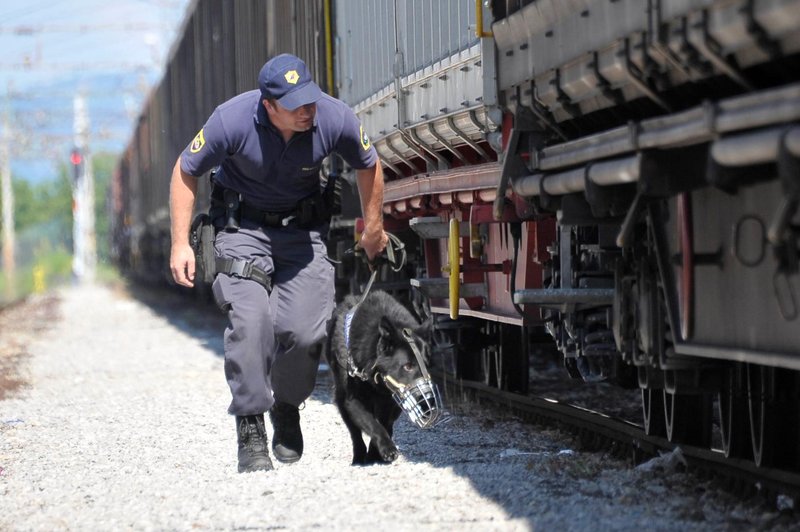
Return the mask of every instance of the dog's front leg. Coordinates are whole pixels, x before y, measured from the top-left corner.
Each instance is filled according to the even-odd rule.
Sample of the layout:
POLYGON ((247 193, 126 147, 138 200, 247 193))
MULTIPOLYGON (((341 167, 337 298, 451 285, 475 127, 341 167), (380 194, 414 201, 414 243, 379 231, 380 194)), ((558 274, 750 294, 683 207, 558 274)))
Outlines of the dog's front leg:
MULTIPOLYGON (((385 462, 392 462, 398 457, 399 452, 387 431, 369 409, 367 409, 361 401, 353 397, 350 397, 345 400, 345 407, 354 423, 370 438, 370 449, 374 446, 377 450, 381 460, 385 462)), ((366 461, 369 461, 369 454, 366 455, 366 461)))
MULTIPOLYGON (((393 400, 385 398, 382 400, 375 401, 373 405, 373 415, 385 430, 390 439, 393 439, 393 430, 394 424, 401 413, 401 409, 397 406, 393 400)), ((369 447, 366 460, 371 463, 381 461, 380 450, 374 441, 371 441, 369 447)))
POLYGON ((344 399, 340 403, 337 397, 337 401, 341 406, 339 409, 342 418, 350 434, 353 448, 353 458, 352 465, 367 464, 367 448, 364 442, 360 426, 356 424, 348 409, 344 399))

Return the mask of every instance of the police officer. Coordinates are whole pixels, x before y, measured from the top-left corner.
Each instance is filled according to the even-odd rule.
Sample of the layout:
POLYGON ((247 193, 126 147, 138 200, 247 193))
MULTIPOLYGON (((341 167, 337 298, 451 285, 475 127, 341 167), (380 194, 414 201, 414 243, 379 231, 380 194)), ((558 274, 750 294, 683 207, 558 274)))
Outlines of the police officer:
POLYGON ((344 103, 320 91, 301 59, 284 53, 268 61, 259 72, 259 89, 240 94, 218 106, 175 164, 170 184, 171 244, 170 270, 177 284, 193 287, 196 258, 188 240, 197 187, 197 178, 215 168, 211 207, 223 213, 214 246, 218 269, 212 288, 216 302, 227 314, 229 323, 224 334, 225 371, 232 397, 228 412, 236 417, 239 473, 272 469, 263 414, 269 412, 274 431, 271 450, 280 462, 299 461, 303 450, 298 407, 313 391, 318 364, 318 345, 324 338, 334 304, 334 268, 327 258, 324 240, 327 224, 320 200, 320 164, 334 150, 355 170, 365 225, 359 244, 371 260, 388 244, 382 221, 383 175, 377 154, 352 110, 344 103))

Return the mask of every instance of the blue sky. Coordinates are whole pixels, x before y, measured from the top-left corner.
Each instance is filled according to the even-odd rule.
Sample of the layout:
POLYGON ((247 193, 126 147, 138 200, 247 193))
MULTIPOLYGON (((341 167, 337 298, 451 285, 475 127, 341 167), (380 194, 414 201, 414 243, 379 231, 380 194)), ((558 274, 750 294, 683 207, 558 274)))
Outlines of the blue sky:
POLYGON ((85 95, 90 115, 90 149, 94 154, 103 151, 120 152, 128 142, 136 119, 150 89, 160 80, 166 60, 185 15, 189 0, 0 0, 0 99, 10 114, 10 133, 12 140, 12 173, 15 178, 37 182, 56 178, 59 165, 67 161, 73 142, 73 100, 78 91, 85 95))

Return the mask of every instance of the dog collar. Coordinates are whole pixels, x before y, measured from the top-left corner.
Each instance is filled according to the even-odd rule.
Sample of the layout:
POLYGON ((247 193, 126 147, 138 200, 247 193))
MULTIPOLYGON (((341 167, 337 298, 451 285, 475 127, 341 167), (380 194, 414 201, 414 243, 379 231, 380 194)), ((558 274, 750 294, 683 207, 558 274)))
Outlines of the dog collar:
POLYGON ((347 356, 346 366, 349 377, 357 377, 364 381, 370 380, 365 371, 357 370, 350 351, 350 328, 354 317, 360 305, 366 298, 377 275, 377 270, 373 270, 369 280, 359 302, 351 308, 344 318, 344 331, 343 331, 347 356))
POLYGON ((364 381, 370 380, 365 371, 358 370, 351 355, 350 346, 350 328, 354 317, 359 305, 355 305, 349 312, 345 314, 344 321, 344 337, 347 356, 347 364, 346 364, 348 375, 351 377, 357 377, 364 381))

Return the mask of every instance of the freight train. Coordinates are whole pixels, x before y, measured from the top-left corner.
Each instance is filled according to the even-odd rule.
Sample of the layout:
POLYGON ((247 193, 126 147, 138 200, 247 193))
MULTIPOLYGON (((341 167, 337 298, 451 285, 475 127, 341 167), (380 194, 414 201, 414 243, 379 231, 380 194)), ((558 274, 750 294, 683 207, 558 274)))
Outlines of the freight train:
MULTIPOLYGON (((148 100, 114 179, 114 247, 121 269, 147 281, 169 279, 168 181, 173 162, 217 104, 256 85, 256 74, 267 58, 281 52, 295 53, 306 61, 323 89, 352 105, 380 156, 386 174, 385 227, 406 242, 407 264, 399 273, 383 267, 378 282, 436 318, 437 337, 452 346, 452 363, 444 368, 458 379, 478 380, 513 393, 528 393, 532 337, 546 332, 570 376, 586 382, 602 381, 641 390, 643 430, 678 443, 711 446, 713 423, 725 456, 755 461, 760 467, 800 468, 800 88, 800 0, 351 0, 239 0, 232 2, 197 0, 192 4, 162 80, 148 100)), ((338 280, 343 291, 360 291, 368 273, 363 264, 346 254, 360 225, 351 172, 335 156, 326 164, 320 180, 337 179, 341 189, 341 214, 332 219, 330 246, 342 261, 338 280)))

